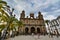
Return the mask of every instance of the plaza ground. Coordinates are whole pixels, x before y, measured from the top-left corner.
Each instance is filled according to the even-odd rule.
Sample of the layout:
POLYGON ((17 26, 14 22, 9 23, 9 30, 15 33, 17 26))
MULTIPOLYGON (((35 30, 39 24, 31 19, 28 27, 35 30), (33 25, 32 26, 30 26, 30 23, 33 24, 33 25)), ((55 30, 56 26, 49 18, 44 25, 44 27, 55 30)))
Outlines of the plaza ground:
POLYGON ((37 35, 31 36, 33 35, 22 35, 18 36, 13 37, 15 38, 10 38, 6 40, 60 40, 60 36, 57 38, 56 36, 50 37, 48 35, 44 36, 43 35, 39 36, 39 39, 37 35))

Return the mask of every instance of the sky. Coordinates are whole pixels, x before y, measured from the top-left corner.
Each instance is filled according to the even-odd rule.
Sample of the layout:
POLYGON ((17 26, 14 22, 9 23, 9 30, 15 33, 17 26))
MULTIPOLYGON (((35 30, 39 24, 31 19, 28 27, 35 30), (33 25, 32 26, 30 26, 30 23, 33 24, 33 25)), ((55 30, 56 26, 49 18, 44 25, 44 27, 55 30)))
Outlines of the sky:
POLYGON ((30 13, 34 13, 35 17, 37 16, 39 11, 43 14, 44 20, 48 20, 46 19, 50 20, 55 19, 60 15, 60 0, 3 0, 7 2, 10 7, 15 9, 14 12, 15 15, 16 13, 16 18, 19 19, 20 17, 20 12, 21 14, 22 10, 26 10, 25 11, 26 16, 29 16, 30 13))

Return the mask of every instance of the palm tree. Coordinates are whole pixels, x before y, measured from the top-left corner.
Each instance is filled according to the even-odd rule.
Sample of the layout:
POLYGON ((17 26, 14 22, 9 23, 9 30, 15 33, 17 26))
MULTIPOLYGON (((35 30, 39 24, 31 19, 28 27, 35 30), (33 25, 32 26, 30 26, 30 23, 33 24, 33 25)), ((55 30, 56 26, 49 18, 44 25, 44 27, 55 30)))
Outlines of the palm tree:
POLYGON ((6 14, 9 18, 9 15, 2 9, 6 8, 3 6, 7 6, 7 3, 4 1, 0 0, 0 12, 3 14, 1 15, 6 14))
MULTIPOLYGON (((9 16, 3 9, 2 11, 3 5, 3 3, 6 7, 7 5, 7 3, 2 1, 2 0, 0 2, 1 7, 0 5, 0 12, 3 14, 1 15, 0 16, 3 18, 1 19, 7 22, 7 24, 5 28, 8 28, 5 30, 9 30, 11 28, 12 29, 16 27, 14 26, 19 26, 19 28, 24 24, 22 22, 17 20, 13 15, 9 16), (5 13, 6 16, 4 16, 5 13)), ((12 14, 14 10, 15 9, 12 9, 12 14)))
MULTIPOLYGON (((4 11, 5 10, 0 11, 0 22, 1 24, 3 20, 3 23, 6 23, 7 23, 8 17, 7 13, 5 12, 4 11), (2 11, 3 11, 3 12, 2 13, 2 11)), ((6 27, 3 28, 0 24, 0 28, 4 29, 6 27)), ((3 25, 4 24, 2 24, 2 25, 3 25)), ((5 25, 6 25, 7 24, 5 24, 5 25)))
POLYGON ((49 28, 49 23, 50 21, 49 20, 45 20, 45 22, 49 28))
POLYGON ((3 24, 1 25, 0 26, 1 31, 4 29, 6 25, 3 24))
POLYGON ((45 20, 45 23, 48 25, 49 20, 45 20))
POLYGON ((50 20, 45 20, 46 25, 47 24, 49 32, 50 34, 50 30, 49 25, 50 20))
POLYGON ((0 9, 0 22, 3 21, 4 22, 8 22, 9 16, 4 10, 0 9))
POLYGON ((16 28, 14 27, 17 26, 17 22, 18 20, 14 17, 12 17, 8 20, 10 20, 9 24, 11 25, 8 25, 12 28, 16 28))
POLYGON ((10 28, 13 32, 13 28, 14 29, 16 33, 16 28, 14 28, 18 26, 18 30, 21 31, 19 30, 23 25, 24 24, 20 21, 19 21, 14 17, 10 17, 9 21, 10 19, 9 26, 9 30, 10 28))
POLYGON ((8 19, 8 17, 4 15, 0 14, 0 21, 4 20, 2 21, 6 22, 8 19))
MULTIPOLYGON (((3 6, 7 6, 7 3, 6 2, 1 0, 0 3, 0 9, 1 15, 0 16, 2 19, 0 21, 3 20, 5 21, 3 22, 7 22, 7 23, 6 27, 3 28, 7 28, 5 30, 13 29, 11 30, 15 29, 15 27, 17 23, 18 20, 11 14, 11 16, 10 16, 1 8, 5 8, 3 6), (4 4, 5 5, 3 5, 3 4, 4 4), (4 14, 5 14, 5 15, 4 16, 4 14)), ((12 9, 12 14, 14 10, 15 9, 12 9)))
POLYGON ((0 0, 0 17, 2 17, 2 20, 6 21, 9 16, 8 15, 2 8, 8 4, 4 1, 0 0), (8 16, 5 16, 6 15, 8 16))
POLYGON ((19 27, 20 27, 24 24, 20 21, 17 22, 19 27))
POLYGON ((21 30, 21 29, 23 25, 22 21, 19 21, 17 22, 18 26, 18 30, 20 34, 21 30))
POLYGON ((4 1, 0 0, 0 9, 4 7, 3 6, 7 5, 8 4, 4 1))

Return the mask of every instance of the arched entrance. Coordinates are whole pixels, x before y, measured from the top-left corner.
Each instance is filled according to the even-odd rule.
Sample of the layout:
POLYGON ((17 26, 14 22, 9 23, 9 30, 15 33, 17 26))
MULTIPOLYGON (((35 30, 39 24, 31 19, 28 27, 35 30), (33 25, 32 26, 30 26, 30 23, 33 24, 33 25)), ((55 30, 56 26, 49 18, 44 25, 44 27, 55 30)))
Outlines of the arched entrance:
POLYGON ((31 27, 31 33, 35 33, 35 28, 33 27, 31 27))
POLYGON ((25 31, 25 33, 28 33, 29 30, 26 26, 25 31))
POLYGON ((37 33, 40 33, 40 28, 37 28, 37 33))

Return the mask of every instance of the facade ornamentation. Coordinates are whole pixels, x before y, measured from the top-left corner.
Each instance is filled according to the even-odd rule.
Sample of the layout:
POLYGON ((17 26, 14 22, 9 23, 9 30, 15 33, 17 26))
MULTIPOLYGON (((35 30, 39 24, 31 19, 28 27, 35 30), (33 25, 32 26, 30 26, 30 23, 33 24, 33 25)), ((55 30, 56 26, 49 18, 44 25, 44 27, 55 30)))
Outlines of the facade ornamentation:
POLYGON ((40 11, 39 13, 38 11, 38 17, 35 18, 34 15, 34 13, 30 13, 30 17, 26 16, 28 17, 25 17, 25 12, 24 9, 20 15, 20 21, 22 21, 24 25, 24 26, 21 27, 21 31, 24 33, 31 33, 29 34, 34 33, 39 33, 43 34, 46 33, 46 30, 44 22, 43 16, 40 11))

